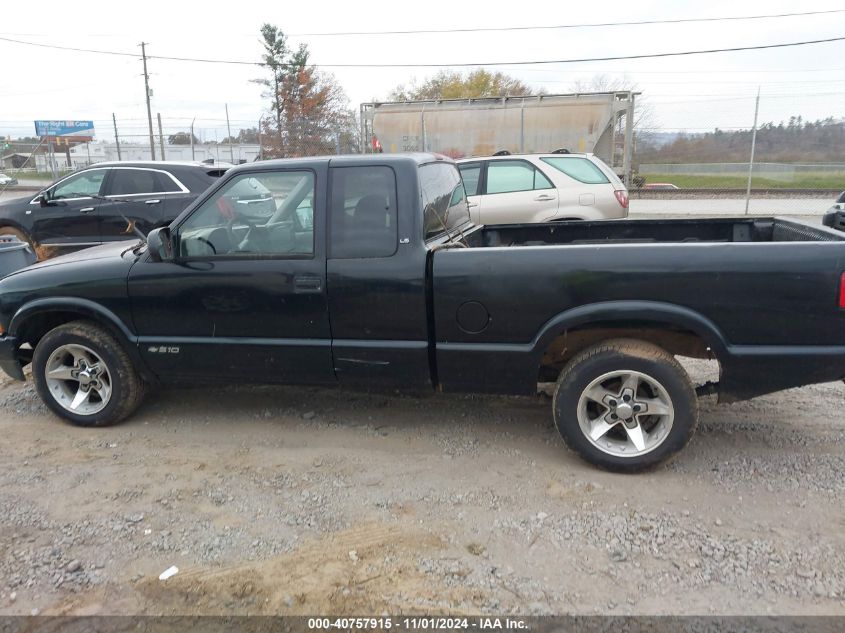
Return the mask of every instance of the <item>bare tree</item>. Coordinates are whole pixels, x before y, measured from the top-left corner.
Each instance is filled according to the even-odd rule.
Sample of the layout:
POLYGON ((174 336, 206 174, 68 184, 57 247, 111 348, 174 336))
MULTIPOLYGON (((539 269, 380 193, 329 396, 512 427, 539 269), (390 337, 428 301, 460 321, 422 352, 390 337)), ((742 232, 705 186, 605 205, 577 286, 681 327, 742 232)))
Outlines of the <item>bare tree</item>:
MULTIPOLYGON (((637 82, 625 75, 618 77, 612 77, 605 74, 596 74, 592 78, 584 80, 580 79, 574 81, 570 88, 572 92, 641 92, 637 82)), ((635 98, 634 129, 637 135, 646 135, 659 129, 653 105, 648 102, 647 95, 640 94, 635 98)))

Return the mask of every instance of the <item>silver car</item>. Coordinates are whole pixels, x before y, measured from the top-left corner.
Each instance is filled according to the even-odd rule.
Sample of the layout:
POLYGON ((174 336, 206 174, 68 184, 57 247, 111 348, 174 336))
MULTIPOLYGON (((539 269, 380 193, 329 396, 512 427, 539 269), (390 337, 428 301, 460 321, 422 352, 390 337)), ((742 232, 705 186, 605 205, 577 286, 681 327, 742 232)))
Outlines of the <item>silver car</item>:
POLYGON ((568 153, 551 153, 547 154, 503 155, 458 160, 458 166, 465 184, 472 220, 479 224, 537 223, 554 221, 619 219, 627 217, 629 200, 627 188, 609 166, 592 154, 568 153))
POLYGON ((823 224, 830 227, 837 228, 841 230, 845 230, 845 192, 842 192, 833 205, 823 216, 823 224))

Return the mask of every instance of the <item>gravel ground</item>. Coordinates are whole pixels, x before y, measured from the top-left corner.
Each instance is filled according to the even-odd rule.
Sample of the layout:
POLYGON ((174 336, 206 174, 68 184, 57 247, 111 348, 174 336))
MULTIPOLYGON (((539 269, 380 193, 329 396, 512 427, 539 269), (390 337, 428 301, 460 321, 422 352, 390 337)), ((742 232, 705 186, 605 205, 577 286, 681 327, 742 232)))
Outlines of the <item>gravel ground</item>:
MULTIPOLYGON (((132 419, 114 428, 86 430, 62 424, 39 402, 31 385, 2 380, 0 393, 0 614, 86 614, 425 613, 732 614, 845 614, 845 421, 841 407, 845 387, 840 383, 807 387, 728 406, 703 399, 700 431, 678 459, 656 472, 634 476, 615 475, 591 468, 566 450, 553 429, 548 398, 378 395, 309 388, 263 387, 166 390, 152 395, 132 419), (173 564, 180 572, 165 582, 157 576, 173 564)), ((697 379, 706 379, 715 368, 701 361, 687 363, 697 379)))

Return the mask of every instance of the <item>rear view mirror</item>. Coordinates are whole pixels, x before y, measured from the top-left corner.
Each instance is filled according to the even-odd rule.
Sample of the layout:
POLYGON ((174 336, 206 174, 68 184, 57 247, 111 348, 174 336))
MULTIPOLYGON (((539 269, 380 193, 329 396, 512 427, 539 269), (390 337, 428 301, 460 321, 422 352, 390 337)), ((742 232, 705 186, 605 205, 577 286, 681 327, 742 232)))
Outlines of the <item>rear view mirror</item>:
POLYGON ((35 199, 42 208, 48 206, 48 196, 47 192, 42 192, 37 195, 35 199))
POLYGON ((146 240, 151 259, 156 262, 170 262, 174 260, 174 251, 172 237, 169 227, 163 227, 152 230, 147 236, 146 240))

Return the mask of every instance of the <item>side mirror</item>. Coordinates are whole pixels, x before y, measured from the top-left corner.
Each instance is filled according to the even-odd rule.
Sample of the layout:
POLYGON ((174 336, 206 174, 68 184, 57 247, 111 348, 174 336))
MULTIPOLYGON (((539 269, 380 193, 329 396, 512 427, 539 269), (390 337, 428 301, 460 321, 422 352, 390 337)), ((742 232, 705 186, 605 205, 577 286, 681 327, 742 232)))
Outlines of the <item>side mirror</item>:
POLYGON ((47 192, 41 192, 36 196, 35 200, 39 203, 40 207, 46 207, 49 205, 48 196, 47 192))
POLYGON ((146 239, 147 245, 152 261, 157 262, 171 262, 175 260, 173 240, 169 227, 163 227, 152 230, 148 235, 146 239))

